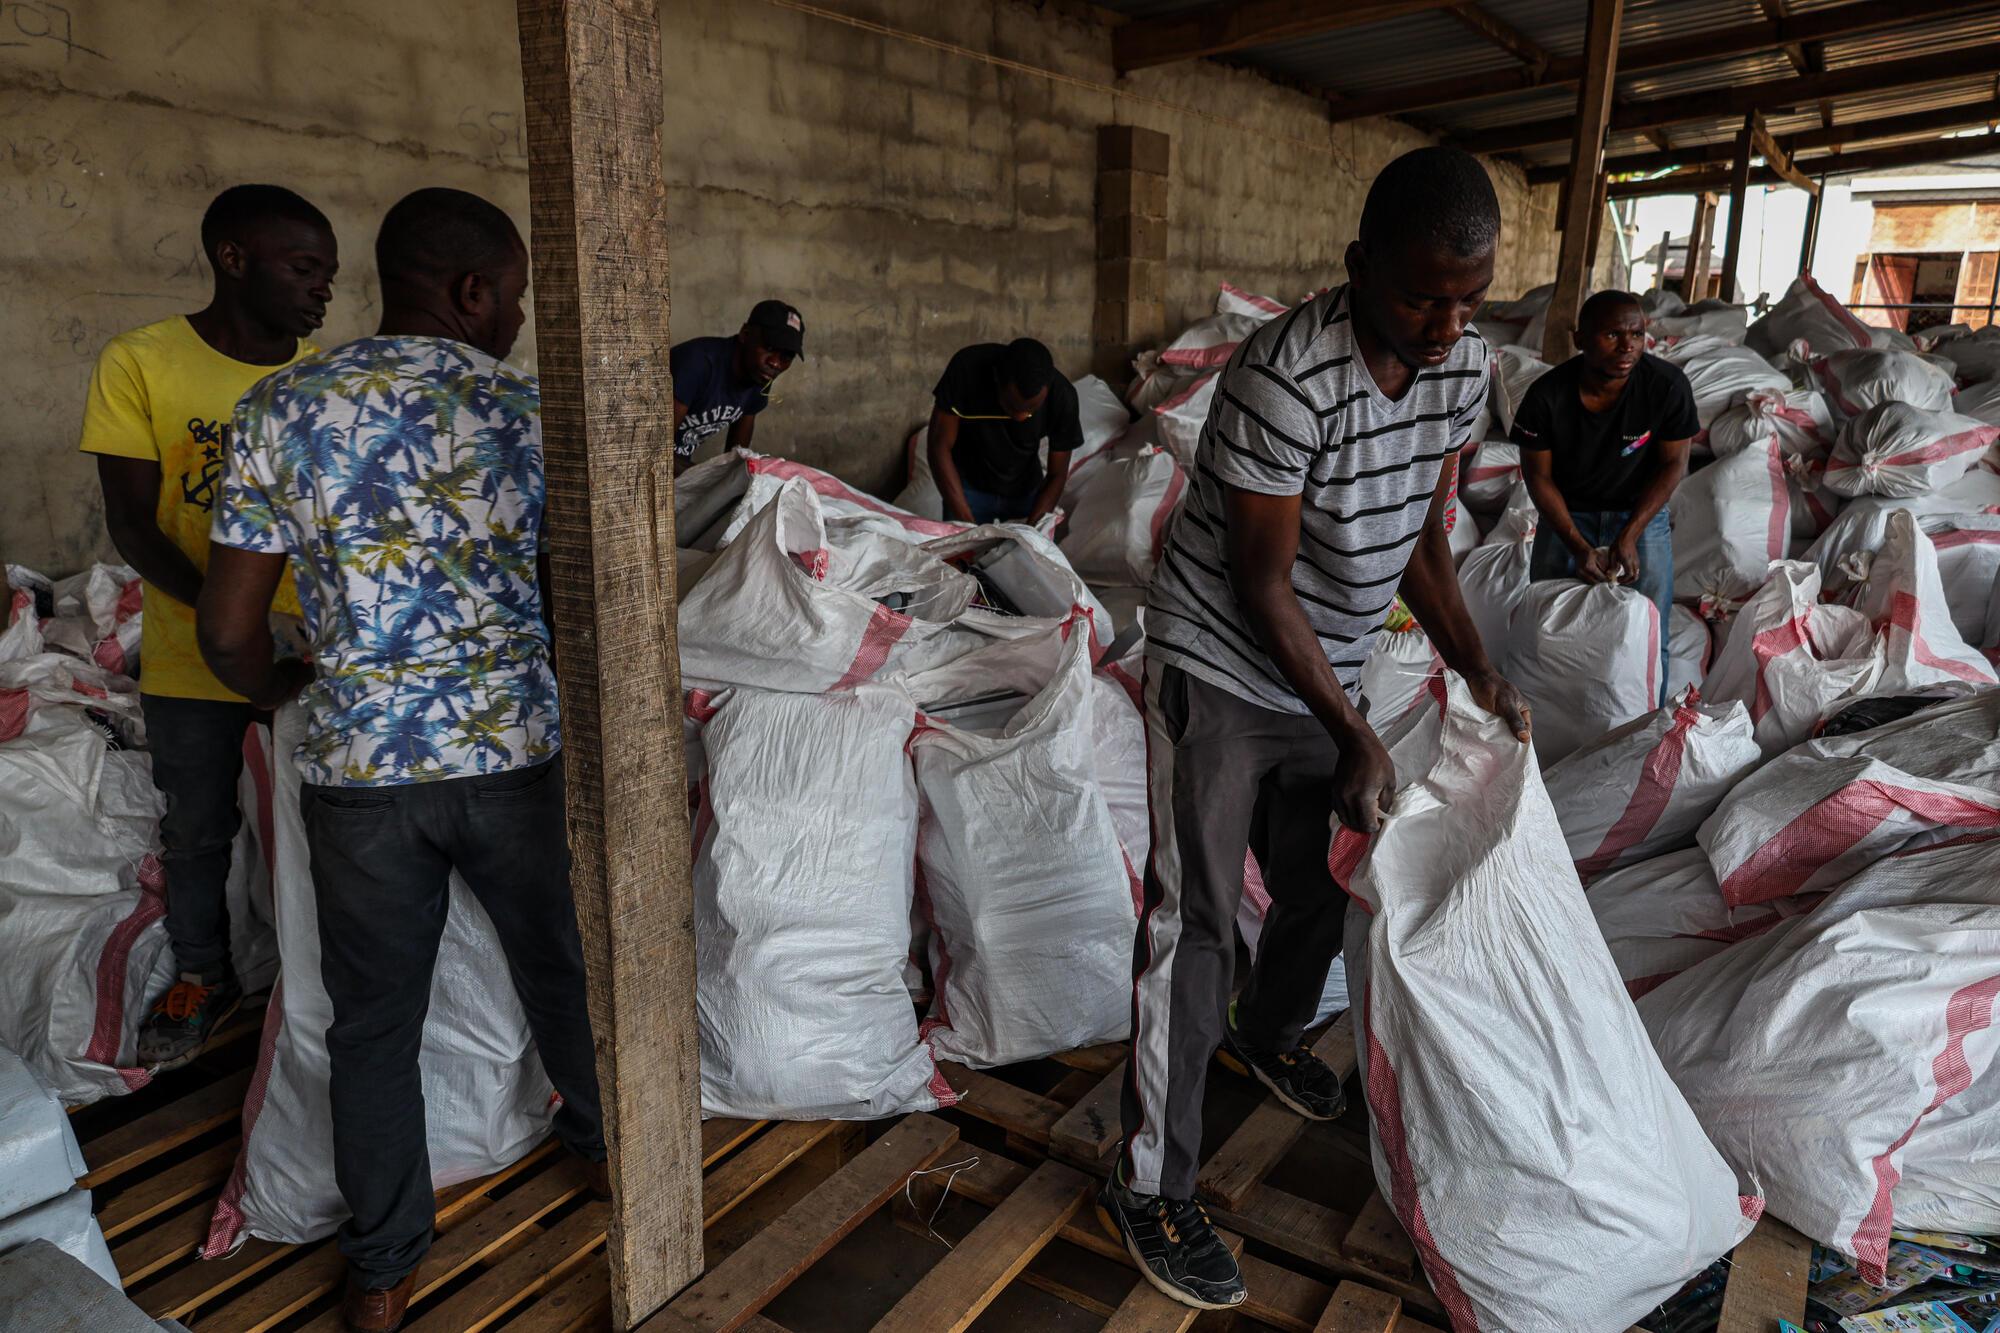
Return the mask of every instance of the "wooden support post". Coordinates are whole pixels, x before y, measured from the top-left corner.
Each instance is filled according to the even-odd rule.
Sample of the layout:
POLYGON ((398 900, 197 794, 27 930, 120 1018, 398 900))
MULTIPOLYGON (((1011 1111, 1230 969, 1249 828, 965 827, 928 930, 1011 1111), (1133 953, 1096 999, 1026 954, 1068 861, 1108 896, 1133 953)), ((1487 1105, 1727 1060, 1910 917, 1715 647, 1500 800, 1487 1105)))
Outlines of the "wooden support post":
POLYGON ((1705 298, 1717 200, 1714 192, 1697 193, 1690 235, 1688 256, 1684 268, 1682 297, 1690 305, 1705 298))
POLYGON ((1735 140, 1730 179, 1730 211, 1727 226, 1719 295, 1725 301, 1736 301, 1737 276, 1742 253, 1743 225, 1751 167, 1751 158, 1755 150, 1756 138, 1761 128, 1759 114, 1753 111, 1747 114, 1735 140))
POLYGON ((1099 128, 1099 166, 1097 188, 1098 245, 1091 370, 1120 390, 1130 380, 1130 359, 1137 348, 1164 340, 1167 331, 1164 298, 1171 138, 1165 134, 1129 125, 1106 125, 1099 128))
POLYGON ((1608 201, 1608 177, 1600 173, 1597 178, 1592 207, 1589 219, 1589 232, 1585 262, 1585 284, 1589 284, 1590 277, 1595 273, 1608 201))
POLYGON ((534 292, 547 492, 546 507, 576 907, 588 972, 589 1002, 615 1193, 607 1240, 614 1326, 630 1328, 692 1280, 702 1265, 702 1180, 690 871, 681 737, 671 470, 667 244, 661 158, 662 87, 658 0, 518 0, 526 102, 534 292))
POLYGON ((1824 194, 1824 179, 1822 176, 1808 199, 1808 209, 1803 230, 1799 268, 1801 275, 1810 273, 1814 262, 1821 219, 1824 194))
POLYGON ((1548 309, 1542 356, 1553 364, 1568 358, 1570 337, 1584 294, 1592 229, 1587 211, 1599 200, 1605 137, 1610 118, 1624 0, 1590 0, 1566 195, 1562 203, 1560 224, 1562 233, 1554 292, 1548 309))

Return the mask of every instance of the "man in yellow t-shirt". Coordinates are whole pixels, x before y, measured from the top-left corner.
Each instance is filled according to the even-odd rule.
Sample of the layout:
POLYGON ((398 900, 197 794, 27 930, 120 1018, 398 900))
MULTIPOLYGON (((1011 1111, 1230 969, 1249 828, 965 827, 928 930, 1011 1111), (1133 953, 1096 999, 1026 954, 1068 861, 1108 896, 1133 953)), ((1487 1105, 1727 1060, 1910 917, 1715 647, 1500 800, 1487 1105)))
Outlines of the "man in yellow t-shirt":
MULTIPOLYGON (((155 785, 166 800, 161 829, 169 927, 179 980, 151 1009, 138 1039, 140 1065, 164 1070, 189 1062, 242 999, 230 959, 225 887, 239 815, 237 796, 244 732, 258 716, 248 701, 222 684, 205 665, 197 647, 194 609, 207 564, 211 518, 229 452, 228 434, 238 400, 265 376, 317 350, 305 340, 323 321, 338 263, 335 237, 325 216, 301 196, 275 185, 241 185, 217 195, 202 219, 201 240, 215 279, 209 306, 118 335, 102 351, 87 395, 80 449, 96 456, 109 533, 120 556, 144 578, 140 687, 155 785)), ((300 609, 293 585, 284 584, 272 609, 297 616, 300 609)))

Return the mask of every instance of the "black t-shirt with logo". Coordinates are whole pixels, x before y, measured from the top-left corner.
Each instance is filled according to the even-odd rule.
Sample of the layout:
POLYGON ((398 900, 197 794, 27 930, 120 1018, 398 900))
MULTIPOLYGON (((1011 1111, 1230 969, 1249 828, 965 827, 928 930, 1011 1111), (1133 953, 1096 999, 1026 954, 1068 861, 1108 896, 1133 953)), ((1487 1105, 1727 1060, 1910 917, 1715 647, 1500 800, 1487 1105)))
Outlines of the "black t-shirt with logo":
POLYGON ((1694 399, 1685 373, 1670 363, 1648 354, 1641 356, 1616 403, 1603 413, 1586 411, 1579 394, 1584 361, 1579 355, 1547 372, 1531 385, 1513 423, 1512 440, 1523 448, 1551 450, 1553 479, 1571 512, 1627 511, 1635 507, 1656 465, 1660 443, 1691 438, 1700 430, 1694 399))
POLYGON ((731 426, 743 416, 754 416, 769 404, 769 386, 758 382, 742 383, 735 376, 736 339, 732 336, 698 337, 673 346, 670 353, 673 396, 688 409, 674 441, 676 456, 690 459, 704 439, 731 426))
POLYGON ((967 346, 954 355, 934 389, 936 406, 961 418, 952 458, 964 484, 990 494, 1013 498, 1038 486, 1042 479, 1039 446, 1045 437, 1051 453, 1071 451, 1082 445, 1077 394, 1073 386, 1059 374, 1051 380, 1043 405, 1024 422, 1012 421, 1001 404, 998 368, 1006 348, 1004 344, 988 343, 967 346))

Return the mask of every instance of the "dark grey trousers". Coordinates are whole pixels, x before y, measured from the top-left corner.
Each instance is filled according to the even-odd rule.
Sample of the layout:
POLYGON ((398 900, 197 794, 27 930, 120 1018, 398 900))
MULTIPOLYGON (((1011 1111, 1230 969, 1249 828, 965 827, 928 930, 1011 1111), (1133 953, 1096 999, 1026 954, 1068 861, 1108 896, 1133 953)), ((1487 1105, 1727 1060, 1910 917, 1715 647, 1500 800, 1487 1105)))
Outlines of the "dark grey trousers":
POLYGON ((245 733, 252 722, 269 723, 269 714, 261 714, 248 703, 141 695, 154 784, 166 801, 161 827, 162 859, 168 908, 166 922, 179 972, 216 982, 228 975, 230 960, 230 924, 226 896, 233 841, 241 822, 238 799, 245 733))
POLYGON ((339 1231, 339 1246, 365 1287, 387 1287, 418 1266, 430 1243, 435 1215, 418 1060, 434 967, 449 908, 449 875, 455 868, 491 919, 546 1073, 563 1102, 554 1119, 556 1136, 585 1159, 606 1157, 580 942, 571 895, 562 759, 527 768, 417 784, 374 787, 302 786, 300 799, 310 853, 321 945, 321 975, 334 1015, 327 1032, 336 1183, 352 1215, 339 1231))
POLYGON ((1346 895, 1333 883, 1327 867, 1336 748, 1314 717, 1269 711, 1170 666, 1148 661, 1146 690, 1149 796, 1153 840, 1135 946, 1133 1044, 1122 1104, 1126 1184, 1139 1193, 1190 1198, 1199 1166, 1202 1103, 1209 1060, 1219 1043, 1233 985, 1235 912, 1242 892, 1245 854, 1254 840, 1272 901, 1256 962, 1238 1003, 1236 1024, 1245 1041, 1262 1048, 1295 1046, 1314 1014, 1333 958, 1341 947, 1346 895))

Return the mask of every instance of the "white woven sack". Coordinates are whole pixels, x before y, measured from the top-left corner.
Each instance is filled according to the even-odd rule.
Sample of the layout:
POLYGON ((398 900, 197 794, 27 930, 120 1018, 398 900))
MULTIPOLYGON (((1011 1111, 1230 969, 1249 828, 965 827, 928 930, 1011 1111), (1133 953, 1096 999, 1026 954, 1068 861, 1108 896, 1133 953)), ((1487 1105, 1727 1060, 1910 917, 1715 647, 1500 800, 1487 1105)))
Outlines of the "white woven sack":
POLYGON ((1808 909, 1825 895, 1809 894, 1733 909, 1719 895, 1713 869, 1700 847, 1691 847, 1615 870, 1590 884, 1587 899, 1628 992, 1635 1000, 1695 965, 1808 909))
POLYGON ((1157 418, 1157 432, 1160 445, 1168 450, 1183 469, 1190 471, 1194 468, 1201 431, 1205 425, 1219 380, 1219 371, 1204 372, 1151 409, 1157 418))
POLYGON ((1458 572, 1462 600, 1491 661, 1504 661, 1511 639, 1511 628, 1518 605, 1528 589, 1532 542, 1538 516, 1532 506, 1514 506, 1506 510, 1480 544, 1461 561, 1458 572))
POLYGON ((1827 489, 1842 495, 1920 496, 1953 483, 1981 460, 2000 435, 2000 429, 1948 411, 1929 411, 1901 401, 1879 403, 1847 421, 1840 431, 1819 483, 1827 489))
POLYGON ((9 1216, 69 1191, 88 1169, 59 1098, 15 1052, 0 1044, 0 1217, 9 1216))
POLYGON ((1552 764, 1614 728, 1654 710, 1659 699, 1662 627, 1656 605, 1629 587, 1560 579, 1529 583, 1514 614, 1502 671, 1533 708, 1533 746, 1545 764, 1552 764))
POLYGON ((1802 558, 1820 564, 1829 596, 1844 589, 1846 578, 1840 571, 1844 557, 1878 550, 1885 538, 1889 514, 1903 508, 1916 515, 2000 513, 2000 475, 1980 464, 1937 492, 1913 497, 1862 496, 1846 502, 1818 539, 1809 547, 1802 558))
POLYGON ((689 682, 818 692, 847 687, 893 669, 916 669, 945 661, 977 643, 976 634, 952 626, 971 603, 978 586, 972 578, 919 549, 872 533, 834 542, 817 496, 803 479, 792 479, 722 552, 679 608, 679 642, 683 675, 689 682), (901 602, 894 609, 881 598, 901 602))
POLYGON ((1771 561, 1786 559, 1791 539, 1790 492, 1781 451, 1767 443, 1732 454, 1694 472, 1675 491, 1670 508, 1673 531, 1675 598, 1687 601, 1734 601, 1746 597, 1764 584, 1771 561))
POLYGON ((1392 723, 1410 709, 1444 667, 1425 631, 1413 623, 1404 630, 1377 634, 1359 677, 1358 691, 1371 726, 1378 730, 1392 723))
POLYGON ((1824 390, 1829 407, 1839 422, 1856 416, 1877 405, 1896 402, 1929 412, 1948 410, 1956 384, 1947 370, 1917 354, 1888 346, 1839 351, 1826 355, 1812 355, 1806 363, 1814 381, 1824 390))
POLYGON ((1705 435, 1710 451, 1720 459, 1756 444, 1774 443, 1787 458, 1820 459, 1831 449, 1837 428, 1820 392, 1810 387, 1795 390, 1757 389, 1746 392, 1713 418, 1705 435))
POLYGON ((982 600, 961 613, 951 628, 988 640, 1039 636, 1079 615, 1084 620, 1088 645, 1094 660, 1117 635, 1111 617, 1050 537, 1021 523, 979 525, 925 544, 920 550, 956 569, 976 570, 987 586, 1008 604, 1006 608, 990 605, 990 594, 982 588, 982 600))
POLYGON ((1131 952, 1140 890, 1137 867, 1126 855, 1095 774, 1091 659, 1079 625, 977 651, 944 668, 902 681, 925 715, 910 746, 919 800, 917 892, 919 907, 930 927, 934 997, 922 1033, 938 1057, 982 1068, 1034 1059, 1129 1036, 1131 952), (933 705, 1005 687, 1027 696, 1004 721, 974 728, 929 715, 933 705))
POLYGON ((1826 293, 1809 274, 1795 279, 1777 303, 1764 316, 1747 326, 1743 342, 1766 357, 1778 357, 1796 341, 1804 339, 1814 351, 1824 354, 1847 348, 1886 345, 1888 331, 1865 325, 1840 302, 1826 293))
POLYGON ((1705 431, 1728 406, 1752 391, 1783 391, 1791 387, 1788 377, 1753 350, 1706 335, 1689 337, 1654 353, 1664 360, 1679 367, 1686 376, 1694 398, 1698 422, 1705 431))
POLYGON ((1844 701, 1874 692, 1885 665, 1867 618, 1851 608, 1818 602, 1821 580, 1818 567, 1804 562, 1784 561, 1773 564, 1769 581, 1740 608, 1702 685, 1703 696, 1712 703, 1739 701, 1748 707, 1756 738, 1767 756, 1778 754, 1808 737, 1821 719, 1844 701))
POLYGON ((1497 436, 1504 438, 1511 431, 1515 416, 1531 385, 1553 367, 1533 352, 1517 345, 1495 349, 1490 367, 1490 385, 1488 407, 1492 414, 1497 436))
POLYGON ((1699 841, 1715 871, 1722 900, 1733 906, 1765 902, 1813 889, 1830 889, 1888 854, 1973 831, 2000 828, 2000 692, 1988 691, 1860 732, 1808 741, 1779 756, 1737 785, 1699 831, 1699 841))
MULTIPOLYGON (((243 1108, 243 1145, 214 1210, 202 1254, 210 1259, 231 1252, 247 1235, 283 1243, 305 1243, 331 1234, 349 1214, 334 1177, 326 1031, 334 1016, 321 980, 315 891, 299 798, 301 778, 294 756, 305 730, 306 708, 295 701, 278 710, 273 723, 276 924, 282 967, 268 1005, 256 1068, 243 1108)), ((554 1093, 543 1071, 505 958, 484 908, 454 873, 446 925, 438 948, 418 1064, 432 1184, 435 1189, 493 1173, 519 1159, 548 1134, 554 1093)))
MULTIPOLYGON (((1992 1023, 2000 965, 2000 841, 1987 837, 1883 859, 1840 887, 1814 909, 1726 950, 1646 994, 1638 1006, 1663 1061, 1724 1157, 1762 1189, 1770 1212, 1819 1242, 1854 1257, 1865 1280, 1882 1283, 1890 1229, 1900 1221, 1900 1176, 1915 1164, 1933 1184, 1967 1172, 1990 1183, 1990 1163, 1948 1158, 1964 1141, 1942 1134, 1934 1157, 1929 1132, 1944 1107, 1993 1079, 2000 1032, 1992 1023)), ((1939 1209, 1936 1197, 1925 1201, 1924 1224, 1957 1231, 1991 1217, 1984 1208, 1961 1219, 1939 1209)))
POLYGON ((1065 557, 1086 583, 1147 587, 1164 547, 1168 528, 1186 490, 1186 476, 1169 452, 1150 445, 1129 452, 1118 447, 1078 475, 1063 499, 1069 514, 1067 532, 1059 544, 1065 557))
POLYGON ((1737 782, 1763 762, 1745 706, 1738 702, 1706 706, 1693 686, 1672 703, 1617 728, 1545 769, 1544 781, 1580 877, 1587 883, 1608 870, 1691 845, 1697 830, 1737 782))
POLYGON ((1675 602, 1669 611, 1668 627, 1667 695, 1671 699, 1678 698, 1689 686, 1699 686, 1709 667, 1713 653, 1713 637, 1707 623, 1685 605, 1675 602))
POLYGON ((868 1119, 926 1110, 956 1101, 921 1039, 902 969, 909 948, 917 815, 914 780, 905 751, 916 715, 908 696, 889 686, 864 685, 826 696, 736 689, 701 702, 706 773, 695 828, 694 891, 702 1104, 705 1115, 751 1118, 868 1119))
POLYGON ((1984 646, 1999 627, 1988 620, 1989 603, 1996 585, 2000 585, 2000 514, 1940 514, 1921 517, 1918 527, 1932 543, 1946 602, 1959 636, 1969 645, 1984 646))
POLYGON ((1956 629, 1944 591, 1934 547, 1908 510, 1890 512, 1881 549, 1869 557, 1850 561, 1860 582, 1846 595, 1881 636, 1885 672, 1875 688, 1878 693, 1906 693, 1922 691, 1962 692, 2000 684, 1991 662, 1964 641, 1956 629))
POLYGON ((1362 1047, 1376 1180, 1413 1243, 1454 1329, 1610 1330, 1628 1327, 1746 1234, 1750 1226, 1736 1181, 1661 1068, 1593 922, 1529 749, 1473 702, 1463 682, 1452 679, 1442 709, 1421 709, 1388 744, 1399 782, 1393 808, 1372 840, 1341 829, 1329 855, 1334 876, 1370 913, 1357 1042, 1362 1047))
POLYGON ((2000 376, 1993 379, 1979 381, 1962 389, 1954 397, 1951 408, 1957 413, 1990 424, 2000 424, 2000 376))
POLYGON ((1218 369, 1227 363, 1241 341, 1272 317, 1267 314, 1219 313, 1196 321, 1159 351, 1159 360, 1162 365, 1183 369, 1204 370, 1218 369))
POLYGON ((1469 446, 1460 456, 1463 473, 1458 492, 1468 508, 1490 513, 1498 511, 1505 506, 1515 487, 1521 484, 1522 472, 1519 447, 1506 439, 1490 439, 1469 446))
POLYGON ((1715 337, 1726 343, 1741 344, 1747 332, 1749 308, 1714 298, 1708 298, 1673 312, 1649 316, 1647 330, 1648 344, 1669 346, 1691 337, 1702 336, 1715 337))
POLYGON ((1250 292, 1225 281, 1219 284, 1215 313, 1223 315, 1247 315, 1263 323, 1289 309, 1287 304, 1274 298, 1250 292))

